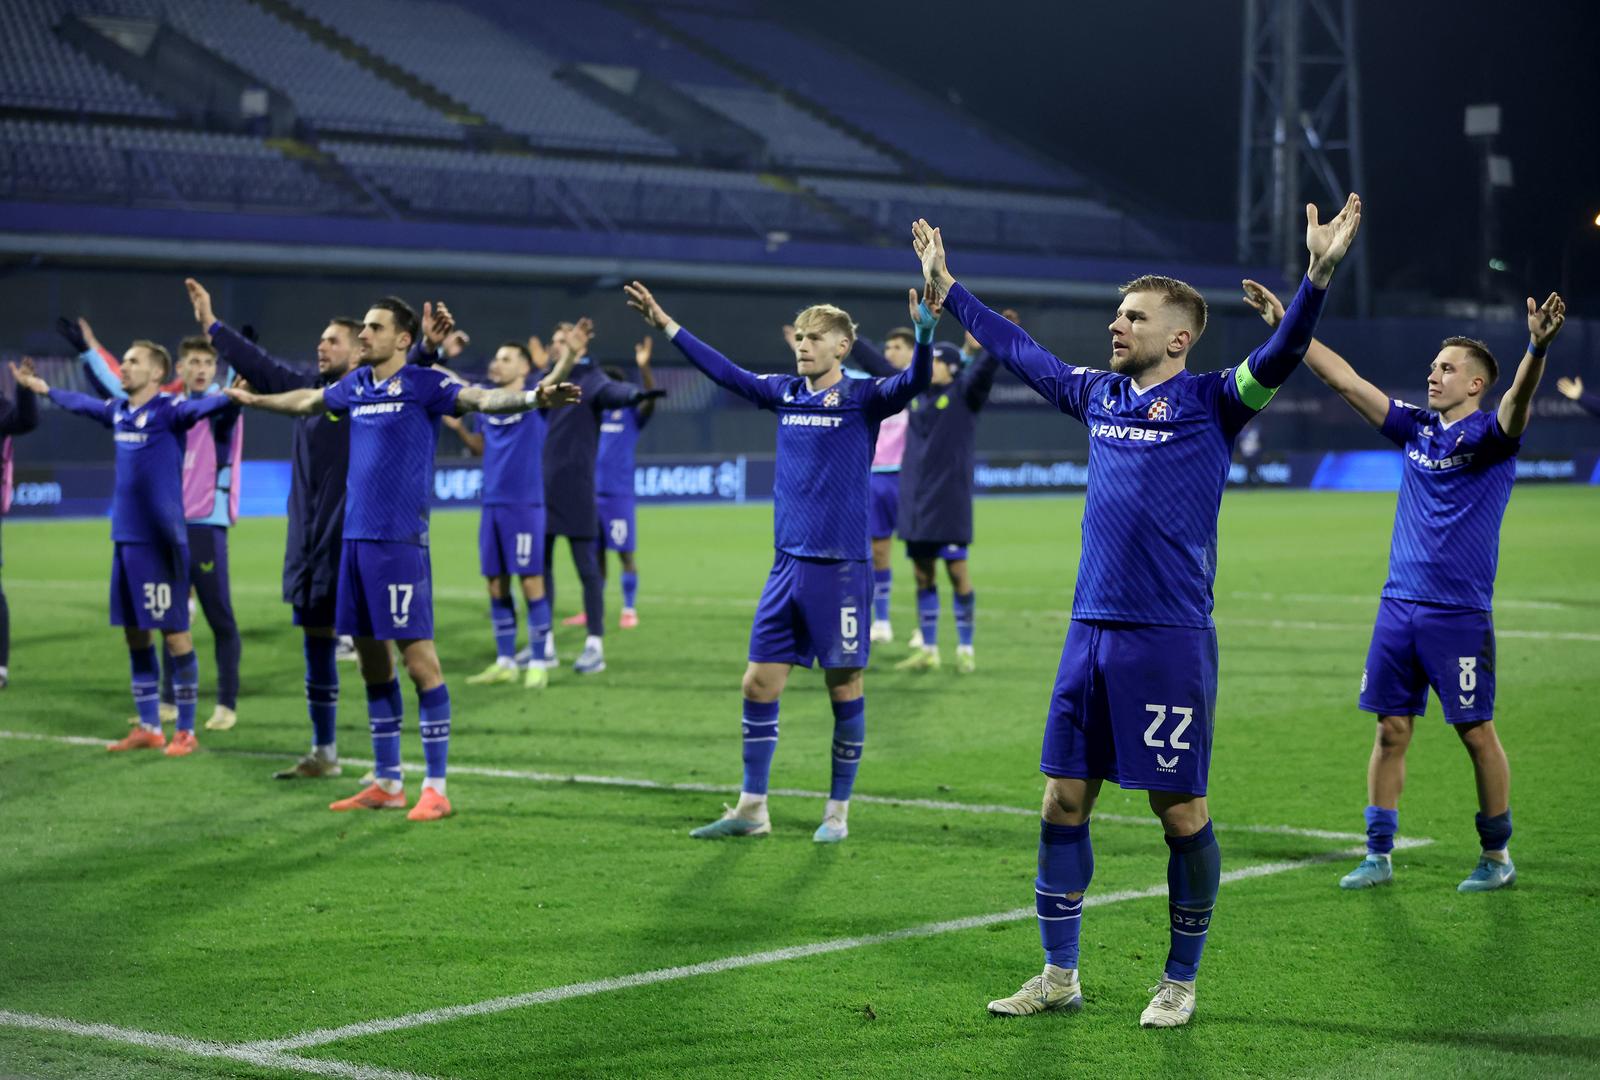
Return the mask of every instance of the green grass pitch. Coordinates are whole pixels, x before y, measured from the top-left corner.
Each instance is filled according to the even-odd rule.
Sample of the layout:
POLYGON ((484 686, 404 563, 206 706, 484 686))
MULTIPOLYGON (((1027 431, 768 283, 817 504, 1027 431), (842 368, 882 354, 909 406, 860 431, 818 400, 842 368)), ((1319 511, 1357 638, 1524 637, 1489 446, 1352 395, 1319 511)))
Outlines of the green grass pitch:
MULTIPOLYGON (((1036 923, 1022 916, 883 940, 845 941, 1032 906, 1042 717, 1064 634, 1077 560, 1081 498, 981 501, 973 565, 978 595, 978 674, 892 672, 904 644, 877 647, 867 680, 869 736, 857 795, 962 804, 954 808, 858 801, 843 845, 813 845, 820 798, 775 796, 770 839, 699 844, 686 833, 717 814, 723 795, 669 785, 737 785, 739 692, 749 618, 771 557, 768 507, 647 508, 640 514, 641 627, 608 635, 608 672, 583 680, 564 667, 544 693, 464 684, 493 654, 475 552, 476 513, 438 514, 433 544, 439 648, 454 699, 452 820, 414 825, 397 813, 332 815, 324 807, 355 782, 275 783, 267 777, 308 743, 299 637, 278 597, 283 522, 251 519, 233 532, 235 599, 245 643, 240 723, 188 759, 109 754, 69 737, 119 737, 131 710, 121 635, 104 624, 108 534, 104 522, 6 524, 4 581, 14 614, 13 684, 0 703, 0 1076, 84 1077, 1119 1076, 1556 1076, 1600 1073, 1600 905, 1593 806, 1600 637, 1600 490, 1527 486, 1514 495, 1504 531, 1498 587, 1499 725, 1512 762, 1519 884, 1497 895, 1456 894, 1477 853, 1469 761, 1436 712, 1418 722, 1401 832, 1433 842, 1396 853, 1396 884, 1362 895, 1336 889, 1354 840, 1309 831, 1359 832, 1372 723, 1353 706, 1386 559, 1393 495, 1235 492, 1225 497, 1216 599, 1223 668, 1210 796, 1227 870, 1262 870, 1223 886, 1188 1028, 1141 1032, 1136 1021, 1166 952, 1165 849, 1141 795, 1106 788, 1094 834, 1098 867, 1084 923, 1084 1012, 1002 1021, 983 1008, 1039 970, 1036 923), (606 980, 730 958, 741 964, 619 983, 606 980), (298 1034, 397 1017, 406 1022, 293 1041, 298 1034), (573 774, 663 782, 659 788, 552 779, 573 774), (526 994, 531 997, 427 1018, 412 1014, 526 994), (753 954, 833 942, 824 950, 747 959, 753 954)), ((785 696, 774 787, 825 790, 831 722, 820 677, 800 671, 785 696)), ((369 755, 361 682, 344 664, 340 749, 352 759, 369 755)), ((909 571, 897 565, 895 615, 901 642, 912 626, 909 571)), ((558 615, 571 613, 579 593, 561 550, 558 615)), ((210 713, 210 633, 201 626, 202 718, 210 713)), ((408 688, 405 760, 421 759, 408 688)), ((557 633, 570 663, 579 631, 557 633)))

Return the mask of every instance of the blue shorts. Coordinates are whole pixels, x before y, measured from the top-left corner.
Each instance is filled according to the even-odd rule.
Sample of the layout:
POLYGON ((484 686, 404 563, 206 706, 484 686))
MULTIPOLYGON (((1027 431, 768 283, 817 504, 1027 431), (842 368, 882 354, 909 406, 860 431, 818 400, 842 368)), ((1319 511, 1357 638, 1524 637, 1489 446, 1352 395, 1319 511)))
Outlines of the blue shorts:
POLYGON ((598 512, 602 550, 632 553, 635 549, 635 522, 636 500, 635 496, 613 496, 599 495, 596 500, 598 512))
POLYGON ((899 499, 900 473, 896 472, 872 472, 870 480, 870 538, 875 539, 885 539, 893 536, 897 522, 899 499))
POLYGON ((915 560, 927 560, 942 559, 950 562, 967 560, 968 556, 967 546, 965 545, 935 541, 906 541, 906 553, 908 558, 915 560))
POLYGON ((823 668, 861 668, 867 666, 869 655, 868 636, 863 631, 870 617, 872 582, 870 561, 801 559, 779 550, 758 604, 750 636, 749 657, 750 662, 795 664, 809 668, 815 658, 823 668))
POLYGON ((342 547, 335 626, 339 634, 382 640, 431 640, 433 636, 433 615, 431 597, 431 567, 428 548, 408 543, 344 539, 342 547))
POLYGON ((189 630, 189 555, 187 547, 156 544, 115 542, 110 587, 110 624, 133 629, 185 632, 189 630))
POLYGON ((1429 685, 1438 693, 1446 722, 1453 724, 1492 720, 1495 691, 1495 637, 1491 612, 1384 597, 1381 601, 1361 683, 1359 709, 1381 715, 1418 716, 1425 714, 1429 685))
POLYGON ((541 506, 484 505, 481 512, 479 533, 480 565, 481 574, 486 577, 513 575, 525 577, 541 575, 545 572, 544 560, 545 509, 541 506))
POLYGON ((1040 770, 1054 777, 1109 780, 1126 789, 1153 790, 1205 795, 1207 788, 1217 685, 1218 653, 1215 629, 1078 621, 1070 623, 1046 721, 1040 770))

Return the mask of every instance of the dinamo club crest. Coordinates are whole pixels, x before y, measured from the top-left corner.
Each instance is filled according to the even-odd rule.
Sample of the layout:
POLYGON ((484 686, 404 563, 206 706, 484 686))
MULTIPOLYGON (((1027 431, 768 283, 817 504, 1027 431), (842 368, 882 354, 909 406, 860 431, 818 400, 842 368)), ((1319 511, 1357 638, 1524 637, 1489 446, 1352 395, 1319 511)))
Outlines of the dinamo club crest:
POLYGON ((1148 406, 1147 419, 1154 421, 1164 421, 1172 419, 1173 411, 1169 401, 1164 397, 1159 397, 1148 406))
POLYGON ((840 396, 838 390, 830 390, 825 396, 822 403, 824 407, 835 407, 839 405, 840 401, 840 396))
POLYGON ((397 379, 390 382, 386 388, 386 393, 392 397, 399 397, 403 392, 403 388, 399 380, 397 379))

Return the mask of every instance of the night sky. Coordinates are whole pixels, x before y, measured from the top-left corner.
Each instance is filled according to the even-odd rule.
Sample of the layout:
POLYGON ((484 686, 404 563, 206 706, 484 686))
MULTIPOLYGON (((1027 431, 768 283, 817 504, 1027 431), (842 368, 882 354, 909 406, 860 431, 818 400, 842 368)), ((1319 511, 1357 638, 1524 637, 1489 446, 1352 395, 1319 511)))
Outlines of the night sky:
MULTIPOLYGON (((1375 290, 1390 295, 1476 296, 1480 151, 1461 132, 1465 105, 1496 101, 1503 106, 1498 152, 1512 158, 1516 187, 1501 196, 1501 245, 1509 292, 1547 292, 1559 286, 1564 250, 1569 266, 1569 300, 1600 302, 1600 176, 1600 3, 1469 0, 1364 0, 1356 5, 1366 166, 1362 244, 1368 244, 1375 290)), ((1077 166, 1156 214, 1232 222, 1236 194, 1243 4, 1240 0, 1148 0, 1138 4, 928 0, 915 4, 864 4, 857 0, 809 0, 803 7, 774 4, 772 14, 838 40, 942 96, 954 96, 972 114, 1077 166)))

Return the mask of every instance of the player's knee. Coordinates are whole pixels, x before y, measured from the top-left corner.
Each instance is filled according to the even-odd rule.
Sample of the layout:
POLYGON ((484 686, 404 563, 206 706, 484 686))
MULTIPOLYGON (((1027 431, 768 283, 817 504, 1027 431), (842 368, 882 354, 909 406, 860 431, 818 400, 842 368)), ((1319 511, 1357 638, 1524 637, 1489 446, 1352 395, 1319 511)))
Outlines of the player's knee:
POLYGON ((1458 736, 1469 752, 1475 757, 1480 754, 1495 752, 1499 747, 1498 738, 1491 721, 1480 721, 1456 726, 1458 736))
POLYGON ((863 696, 864 688, 863 669, 829 669, 826 673, 826 681, 831 701, 842 702, 855 700, 863 696))
POLYGON ((1167 835, 1172 836, 1191 836, 1200 831, 1209 819, 1209 813, 1204 798, 1196 797, 1174 801, 1165 793, 1152 792, 1150 801, 1153 810, 1160 820, 1167 835))
POLYGON ((1380 716, 1377 727, 1376 739, 1379 749, 1386 753, 1403 753, 1408 746, 1412 736, 1412 723, 1410 717, 1380 716))
POLYGON ((741 687, 743 695, 748 700, 765 703, 777 700, 783 687, 782 681, 756 667, 752 666, 744 675, 741 687))
POLYGON ((1047 782, 1043 801, 1042 816, 1047 820, 1057 824, 1076 825, 1087 819, 1091 802, 1082 784, 1064 784, 1052 779, 1047 782))

